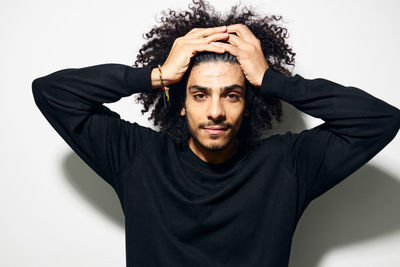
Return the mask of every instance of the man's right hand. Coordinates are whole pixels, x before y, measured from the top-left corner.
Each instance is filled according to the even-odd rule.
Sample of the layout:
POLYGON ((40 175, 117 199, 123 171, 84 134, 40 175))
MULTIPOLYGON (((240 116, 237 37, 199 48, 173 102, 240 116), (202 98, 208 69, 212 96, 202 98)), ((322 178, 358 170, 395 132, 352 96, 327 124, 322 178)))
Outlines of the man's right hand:
MULTIPOLYGON (((164 84, 167 85, 179 82, 188 68, 192 57, 198 52, 203 51, 208 51, 218 53, 224 53, 225 49, 209 44, 218 40, 226 40, 230 37, 226 30, 226 26, 220 26, 222 27, 200 28, 194 28, 185 35, 181 37, 179 37, 175 40, 168 56, 161 68, 164 84)), ((161 87, 158 71, 156 68, 152 70, 152 87, 161 87), (158 78, 157 86, 156 82, 158 78)))

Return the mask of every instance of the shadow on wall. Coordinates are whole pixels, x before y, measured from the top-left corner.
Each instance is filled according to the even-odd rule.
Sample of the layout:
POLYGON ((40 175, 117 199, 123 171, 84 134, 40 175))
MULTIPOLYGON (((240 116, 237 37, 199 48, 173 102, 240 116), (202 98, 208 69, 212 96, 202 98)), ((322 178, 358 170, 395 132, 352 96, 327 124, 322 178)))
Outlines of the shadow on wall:
POLYGON ((290 262, 289 266, 304 267, 317 267, 319 262, 326 253, 333 249, 367 241, 400 230, 400 215, 398 205, 400 201, 400 185, 395 177, 381 170, 371 166, 368 163, 324 194, 312 201, 303 214, 298 224, 293 238, 290 262))
MULTIPOLYGON (((365 241, 396 231, 400 228, 400 212, 393 212, 398 210, 398 203, 400 203, 400 186, 394 177, 383 171, 371 166, 367 163, 343 181, 324 194, 312 201, 303 214, 297 226, 293 239, 292 248, 289 266, 304 267, 317 267, 319 262, 326 253, 335 248, 365 241)), ((76 153, 71 152, 64 161, 63 168, 66 177, 74 190, 97 210, 107 219, 124 229, 124 215, 118 198, 114 190, 83 162, 76 153)), ((286 131, 299 132, 306 128, 302 113, 286 102, 282 102, 284 112, 283 123, 274 124, 274 131, 267 135, 285 133, 286 131), (290 117, 284 116, 290 113, 290 117)))
POLYGON ((113 188, 98 175, 75 153, 71 152, 63 162, 63 171, 69 183, 76 192, 80 196, 89 203, 100 213, 106 218, 122 228, 125 226, 123 211, 118 197, 113 188))
MULTIPOLYGON (((282 106, 283 112, 282 121, 278 123, 273 119, 273 131, 264 133, 262 137, 263 139, 275 134, 284 134, 288 131, 295 133, 298 133, 307 128, 308 128, 305 122, 303 115, 304 113, 295 108, 294 106, 282 100, 282 106)), ((321 122, 322 123, 322 119, 321 122)))

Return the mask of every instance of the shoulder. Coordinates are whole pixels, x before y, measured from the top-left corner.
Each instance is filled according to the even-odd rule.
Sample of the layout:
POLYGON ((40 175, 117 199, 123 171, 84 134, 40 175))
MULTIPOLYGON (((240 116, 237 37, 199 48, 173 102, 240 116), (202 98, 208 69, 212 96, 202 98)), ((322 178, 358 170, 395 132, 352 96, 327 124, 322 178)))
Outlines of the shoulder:
POLYGON ((265 138, 261 140, 260 144, 253 150, 251 152, 252 157, 257 157, 264 158, 268 157, 271 159, 283 160, 284 159, 291 142, 293 142, 294 137, 294 133, 288 131, 284 133, 274 134, 265 138))

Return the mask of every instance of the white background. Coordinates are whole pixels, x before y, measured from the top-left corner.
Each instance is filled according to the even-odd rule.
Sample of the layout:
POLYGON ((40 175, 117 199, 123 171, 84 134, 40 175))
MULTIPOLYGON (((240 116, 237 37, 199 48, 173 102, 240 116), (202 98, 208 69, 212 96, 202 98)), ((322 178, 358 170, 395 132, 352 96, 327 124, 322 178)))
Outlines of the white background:
MULTIPOLYGON (((31 88, 33 79, 64 68, 86 66, 104 63, 119 63, 132 65, 144 40, 141 36, 157 23, 155 19, 162 9, 187 9, 189 1, 166 0, 162 1, 93 1, 72 0, 66 1, 30 1, 2 0, 0 10, 0 88, 2 95, 0 108, 2 120, 0 135, 1 158, 0 199, 0 267, 29 266, 52 267, 125 266, 125 247, 123 214, 116 195, 110 186, 99 178, 68 146, 45 119, 34 103, 31 88)), ((296 53, 296 66, 293 71, 307 78, 324 78, 345 85, 358 87, 396 107, 400 108, 399 51, 400 2, 394 0, 344 1, 282 1, 242 1, 242 5, 251 4, 262 14, 282 14, 290 34, 289 42, 296 53)), ((295 232, 290 261, 290 267, 379 266, 391 267, 400 266, 400 174, 400 140, 398 136, 369 162, 347 179, 316 200, 306 209, 295 232)), ((299 112, 287 103, 284 107, 286 119, 276 132, 288 130, 296 132, 319 124, 321 120, 299 112)), ((108 106, 125 118, 149 127, 153 125, 146 119, 150 114, 140 115, 141 106, 130 96, 108 106)), ((237 1, 209 1, 218 11, 225 12, 237 1)))

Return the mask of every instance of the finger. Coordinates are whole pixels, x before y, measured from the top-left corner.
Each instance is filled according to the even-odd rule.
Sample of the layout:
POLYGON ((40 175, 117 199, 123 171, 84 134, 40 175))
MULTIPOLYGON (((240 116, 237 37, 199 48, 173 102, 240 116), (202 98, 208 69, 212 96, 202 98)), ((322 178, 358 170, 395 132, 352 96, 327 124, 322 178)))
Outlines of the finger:
POLYGON ((247 44, 248 44, 244 39, 239 37, 236 35, 232 34, 228 34, 229 37, 228 42, 238 47, 242 47, 247 44))
POLYGON ((217 34, 213 34, 205 38, 191 39, 190 38, 189 42, 194 43, 209 43, 214 41, 223 40, 227 40, 229 38, 229 34, 227 33, 215 33, 217 34))
POLYGON ((227 32, 230 33, 235 33, 241 38, 251 43, 251 42, 255 41, 256 37, 254 35, 248 28, 248 27, 243 24, 233 24, 227 26, 227 32))
POLYGON ((194 44, 192 48, 193 50, 198 52, 205 51, 213 52, 218 53, 224 53, 225 51, 225 49, 221 47, 219 47, 209 44, 194 44))
POLYGON ((225 24, 224 26, 215 27, 207 28, 199 28, 199 30, 193 31, 195 32, 189 34, 189 37, 192 38, 199 38, 209 36, 212 34, 223 32, 225 32, 227 28, 226 28, 225 24))
POLYGON ((216 46, 222 48, 229 53, 234 56, 238 57, 240 49, 237 47, 231 44, 219 42, 213 42, 209 44, 212 46, 216 46))

